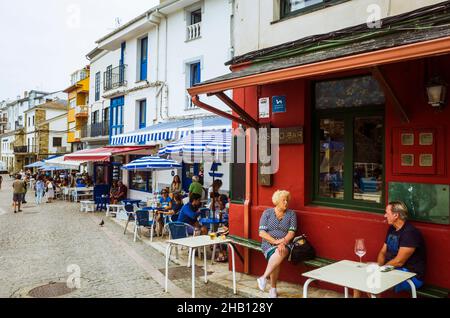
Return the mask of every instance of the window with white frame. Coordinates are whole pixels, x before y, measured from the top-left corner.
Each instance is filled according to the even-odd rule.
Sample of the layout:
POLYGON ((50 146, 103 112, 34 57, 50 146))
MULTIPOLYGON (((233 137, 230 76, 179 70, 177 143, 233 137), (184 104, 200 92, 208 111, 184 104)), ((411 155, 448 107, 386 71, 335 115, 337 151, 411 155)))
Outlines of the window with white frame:
POLYGON ((202 9, 200 8, 195 8, 197 9, 187 11, 187 41, 189 41, 197 39, 201 37, 202 25, 202 9))
MULTIPOLYGON (((187 64, 188 88, 195 86, 197 84, 201 83, 201 63, 200 61, 196 61, 187 64)), ((195 109, 196 107, 193 103, 189 95, 187 97, 187 109, 195 109)))
POLYGON ((280 0, 280 7, 281 11, 280 17, 282 18, 302 12, 307 12, 312 10, 324 8, 334 4, 338 4, 346 0, 280 0))

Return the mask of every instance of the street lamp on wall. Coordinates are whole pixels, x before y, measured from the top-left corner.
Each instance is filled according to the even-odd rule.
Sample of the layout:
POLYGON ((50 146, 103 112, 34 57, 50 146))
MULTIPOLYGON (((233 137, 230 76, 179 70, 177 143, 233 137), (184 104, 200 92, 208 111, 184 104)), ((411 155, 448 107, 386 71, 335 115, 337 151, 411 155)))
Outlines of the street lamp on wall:
POLYGON ((448 85, 447 84, 442 78, 438 77, 433 77, 426 86, 428 98, 428 102, 431 106, 440 108, 444 106, 446 102, 447 98, 448 85))

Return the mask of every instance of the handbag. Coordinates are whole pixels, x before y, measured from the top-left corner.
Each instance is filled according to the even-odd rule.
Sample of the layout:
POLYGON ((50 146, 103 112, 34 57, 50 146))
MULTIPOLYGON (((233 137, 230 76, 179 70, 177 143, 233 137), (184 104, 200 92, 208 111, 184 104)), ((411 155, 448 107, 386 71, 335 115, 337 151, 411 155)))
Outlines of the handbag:
POLYGON ((306 234, 305 236, 304 234, 293 239, 293 247, 290 254, 288 259, 289 261, 290 262, 294 264, 298 264, 305 261, 313 259, 316 257, 316 253, 314 248, 311 244, 307 239, 306 234))

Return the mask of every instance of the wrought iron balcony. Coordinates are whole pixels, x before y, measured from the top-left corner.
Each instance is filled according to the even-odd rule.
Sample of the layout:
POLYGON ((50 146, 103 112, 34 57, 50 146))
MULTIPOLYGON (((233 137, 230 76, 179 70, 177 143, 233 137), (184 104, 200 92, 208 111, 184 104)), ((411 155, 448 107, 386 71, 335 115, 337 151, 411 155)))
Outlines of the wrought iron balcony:
POLYGON ((120 66, 110 69, 109 69, 103 74, 104 91, 108 91, 114 89, 127 85, 127 81, 125 80, 126 76, 126 71, 127 65, 120 65, 120 66))
POLYGON ((37 145, 27 145, 23 146, 19 146, 13 147, 14 153, 17 154, 35 153, 37 153, 37 145))
POLYGON ((105 121, 105 122, 96 123, 83 127, 81 134, 81 138, 87 138, 104 137, 109 136, 109 121, 105 121))

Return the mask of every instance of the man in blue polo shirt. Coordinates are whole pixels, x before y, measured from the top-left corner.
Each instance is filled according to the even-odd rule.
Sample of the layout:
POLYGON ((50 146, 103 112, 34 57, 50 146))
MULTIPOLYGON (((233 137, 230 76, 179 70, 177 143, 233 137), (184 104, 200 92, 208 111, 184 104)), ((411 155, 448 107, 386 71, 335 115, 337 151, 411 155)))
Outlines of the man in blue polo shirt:
MULTIPOLYGON (((424 239, 420 231, 407 221, 408 217, 408 210, 406 206, 403 202, 395 201, 389 203, 386 209, 385 218, 390 226, 387 233, 384 245, 379 253, 377 260, 378 265, 382 266, 386 265, 393 266, 395 269, 407 272, 412 272, 418 274, 411 280, 417 289, 421 288, 424 284, 424 279, 426 267, 426 251, 424 239)), ((407 291, 411 291, 410 285, 405 282, 394 287, 396 293, 407 291)), ((355 291, 354 297, 358 298, 362 295, 359 291, 355 291)))
MULTIPOLYGON (((190 198, 190 202, 184 205, 179 214, 178 218, 178 222, 186 223, 194 227, 198 227, 198 220, 197 220, 200 214, 199 215, 198 209, 200 208, 201 204, 201 195, 193 193, 190 198)), ((188 234, 192 234, 194 233, 190 233, 188 234)))

